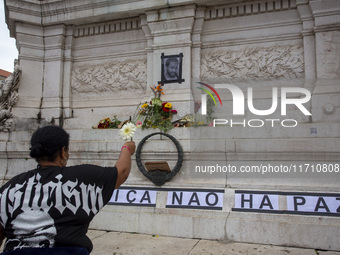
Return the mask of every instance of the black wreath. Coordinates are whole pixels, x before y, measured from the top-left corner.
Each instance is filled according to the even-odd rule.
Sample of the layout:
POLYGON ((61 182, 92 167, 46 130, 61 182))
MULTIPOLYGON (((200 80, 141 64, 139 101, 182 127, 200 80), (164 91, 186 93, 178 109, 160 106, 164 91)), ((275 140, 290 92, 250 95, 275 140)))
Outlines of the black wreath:
POLYGON ((140 156, 142 148, 146 140, 155 135, 163 135, 167 137, 172 140, 172 141, 175 145, 177 149, 178 155, 178 159, 177 163, 173 169, 172 168, 171 172, 167 173, 165 177, 165 181, 169 181, 172 178, 178 173, 181 168, 183 160, 183 150, 177 139, 170 135, 165 133, 160 132, 156 132, 148 135, 143 138, 138 145, 136 152, 136 162, 139 169, 145 177, 146 177, 150 180, 153 181, 153 177, 151 176, 150 172, 146 170, 143 164, 142 164, 140 156))

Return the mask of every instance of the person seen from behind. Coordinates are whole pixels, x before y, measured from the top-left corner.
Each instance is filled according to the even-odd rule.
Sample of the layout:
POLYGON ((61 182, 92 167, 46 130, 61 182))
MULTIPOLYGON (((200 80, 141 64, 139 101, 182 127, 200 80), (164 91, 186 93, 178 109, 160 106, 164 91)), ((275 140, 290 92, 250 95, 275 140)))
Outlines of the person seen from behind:
POLYGON ((38 164, 37 168, 17 175, 0 188, 0 238, 1 242, 6 238, 3 255, 28 254, 38 254, 88 255, 93 249, 91 240, 86 235, 90 222, 97 213, 109 202, 114 190, 120 187, 127 179, 131 168, 131 156, 136 151, 134 142, 127 142, 122 146, 119 157, 114 166, 110 167, 104 167, 86 164, 66 167, 69 156, 69 133, 57 126, 46 126, 39 129, 32 135, 31 140, 30 156, 36 160, 38 164))

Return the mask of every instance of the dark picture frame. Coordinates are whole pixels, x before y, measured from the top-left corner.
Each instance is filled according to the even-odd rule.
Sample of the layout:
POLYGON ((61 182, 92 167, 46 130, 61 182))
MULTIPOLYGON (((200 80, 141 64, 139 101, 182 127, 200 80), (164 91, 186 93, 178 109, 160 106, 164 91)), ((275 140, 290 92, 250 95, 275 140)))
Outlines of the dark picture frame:
POLYGON ((162 52, 161 57, 161 79, 158 83, 162 85, 169 83, 178 83, 180 84, 185 81, 182 77, 182 71, 183 53, 182 53, 175 55, 165 55, 162 52))

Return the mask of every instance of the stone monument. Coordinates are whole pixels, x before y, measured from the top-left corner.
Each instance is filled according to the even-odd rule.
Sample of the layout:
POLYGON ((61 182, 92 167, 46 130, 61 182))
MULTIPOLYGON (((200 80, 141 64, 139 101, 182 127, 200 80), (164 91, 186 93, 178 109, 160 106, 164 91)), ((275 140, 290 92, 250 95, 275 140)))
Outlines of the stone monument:
MULTIPOLYGON (((61 125, 71 134, 70 164, 89 163, 103 165, 113 165, 119 153, 121 142, 115 129, 91 129, 100 119, 116 116, 123 120, 132 116, 139 104, 149 100, 153 93, 149 88, 162 83, 164 91, 163 100, 172 102, 177 112, 173 119, 179 119, 189 115, 195 115, 196 127, 177 127, 169 132, 183 147, 183 163, 177 175, 161 186, 156 186, 141 173, 135 162, 129 180, 114 193, 110 203, 96 217, 90 227, 97 229, 144 233, 193 238, 224 239, 232 241, 295 246, 332 250, 339 250, 340 189, 339 184, 340 130, 339 125, 340 89, 340 0, 221 0, 217 1, 165 0, 129 0, 125 1, 87 0, 8 0, 5 7, 7 24, 11 34, 16 40, 22 72, 20 83, 13 84, 12 91, 18 91, 18 101, 11 106, 12 127, 1 124, 0 139, 0 177, 3 182, 17 174, 35 167, 35 162, 29 158, 29 139, 33 131, 41 125, 54 124, 61 125), (164 72, 174 57, 179 68, 168 76, 164 72), (212 126, 196 123, 206 121, 209 114, 212 126), (214 98, 213 108, 207 106, 208 98, 214 98), (205 113, 205 106, 214 112, 205 113)), ((171 169, 177 161, 176 149, 166 137, 158 136, 143 145, 142 159, 152 161, 167 160, 171 169)), ((137 130, 135 138, 136 143, 156 130, 137 130)), ((8 120, 7 108, 2 106, 2 113, 8 120)))

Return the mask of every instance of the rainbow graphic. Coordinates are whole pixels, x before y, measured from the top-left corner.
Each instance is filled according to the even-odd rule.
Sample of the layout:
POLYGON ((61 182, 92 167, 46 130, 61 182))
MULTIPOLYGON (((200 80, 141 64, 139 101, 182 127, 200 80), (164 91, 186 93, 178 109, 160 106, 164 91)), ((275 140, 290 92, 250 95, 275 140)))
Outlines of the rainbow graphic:
MULTIPOLYGON (((205 86, 211 90, 217 97, 218 98, 221 105, 222 107, 222 102, 220 97, 216 90, 211 86, 202 82, 196 82, 198 83, 204 86, 205 86)), ((211 92, 208 90, 204 88, 198 87, 197 88, 207 93, 213 100, 215 105, 217 104, 215 99, 211 92)))

